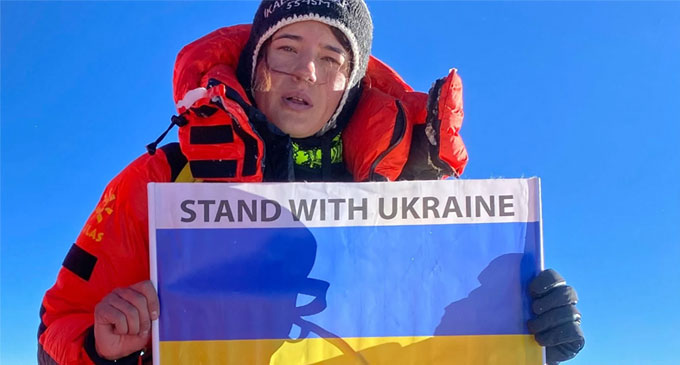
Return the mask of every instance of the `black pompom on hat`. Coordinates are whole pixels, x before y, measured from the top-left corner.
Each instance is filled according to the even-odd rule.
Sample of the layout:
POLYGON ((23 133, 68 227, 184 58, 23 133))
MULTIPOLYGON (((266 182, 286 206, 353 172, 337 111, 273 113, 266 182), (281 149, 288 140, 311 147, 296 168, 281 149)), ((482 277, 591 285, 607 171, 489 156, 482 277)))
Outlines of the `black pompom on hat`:
POLYGON ((367 6, 363 0, 263 0, 256 12, 253 22, 250 36, 240 56, 237 72, 238 80, 247 90, 251 91, 255 68, 261 48, 265 41, 284 26, 303 21, 317 21, 339 29, 347 38, 350 44, 353 60, 350 72, 348 85, 334 114, 319 134, 323 134, 335 126, 335 120, 342 111, 352 90, 358 88, 359 83, 365 74, 371 50, 373 25, 371 17, 367 6))

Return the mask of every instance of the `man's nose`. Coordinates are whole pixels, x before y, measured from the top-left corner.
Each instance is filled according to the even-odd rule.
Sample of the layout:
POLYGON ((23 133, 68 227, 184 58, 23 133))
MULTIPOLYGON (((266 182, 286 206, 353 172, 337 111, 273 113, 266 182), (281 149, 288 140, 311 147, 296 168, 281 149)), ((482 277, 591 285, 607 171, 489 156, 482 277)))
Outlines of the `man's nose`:
POLYGON ((317 74, 317 69, 314 58, 310 57, 306 57, 298 61, 295 68, 292 73, 299 79, 311 83, 316 83, 318 75, 317 74))

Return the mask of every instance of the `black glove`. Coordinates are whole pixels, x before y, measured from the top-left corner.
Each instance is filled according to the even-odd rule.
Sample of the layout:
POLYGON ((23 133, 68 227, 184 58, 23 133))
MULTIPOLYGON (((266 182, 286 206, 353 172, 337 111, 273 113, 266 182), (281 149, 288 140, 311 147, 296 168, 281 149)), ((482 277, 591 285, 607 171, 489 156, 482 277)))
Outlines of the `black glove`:
POLYGON ((536 341, 542 346, 546 347, 546 360, 549 365, 553 365, 572 358, 583 348, 585 341, 580 325, 582 316, 575 306, 578 300, 576 292, 572 287, 567 285, 561 275, 552 269, 548 269, 541 272, 529 285, 529 292, 533 299, 532 310, 537 317, 528 321, 528 327, 530 332, 535 335, 536 341))

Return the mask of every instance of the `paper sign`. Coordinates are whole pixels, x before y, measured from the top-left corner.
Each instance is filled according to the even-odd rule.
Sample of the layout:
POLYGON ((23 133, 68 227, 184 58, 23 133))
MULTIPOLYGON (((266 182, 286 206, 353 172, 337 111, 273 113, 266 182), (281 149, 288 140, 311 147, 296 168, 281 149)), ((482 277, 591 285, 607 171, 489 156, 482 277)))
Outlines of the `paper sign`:
POLYGON ((160 319, 153 324, 154 364, 543 364, 543 351, 528 332, 526 322, 531 317, 527 285, 542 267, 539 179, 463 180, 369 183, 262 183, 258 184, 178 183, 149 184, 150 249, 152 277, 161 302, 160 319))

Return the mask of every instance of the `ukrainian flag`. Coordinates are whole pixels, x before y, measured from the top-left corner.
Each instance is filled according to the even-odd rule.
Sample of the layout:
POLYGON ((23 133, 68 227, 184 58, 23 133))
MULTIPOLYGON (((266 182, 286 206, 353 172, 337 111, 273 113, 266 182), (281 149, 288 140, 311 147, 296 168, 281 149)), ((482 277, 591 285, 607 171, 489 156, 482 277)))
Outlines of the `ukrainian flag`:
POLYGON ((536 221, 490 223, 317 226, 307 227, 300 223, 268 228, 160 228, 155 230, 157 286, 161 303, 161 318, 157 329, 159 345, 155 360, 163 364, 524 364, 542 364, 543 352, 528 332, 526 324, 531 315, 526 286, 541 268, 540 222, 536 221))

